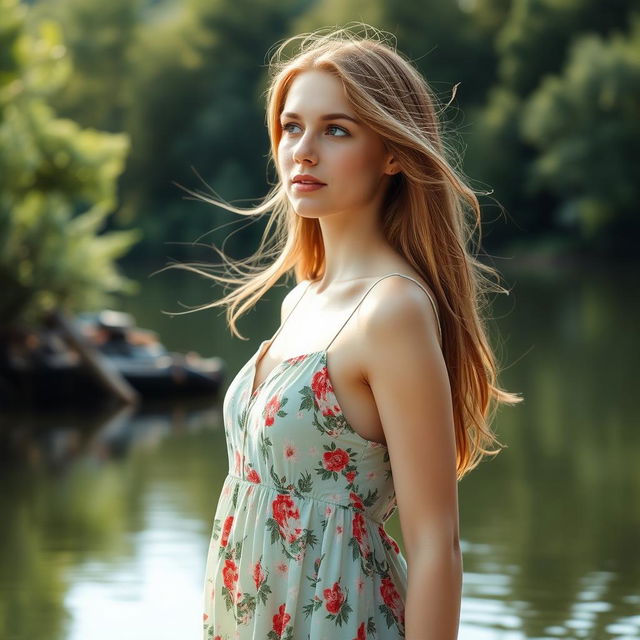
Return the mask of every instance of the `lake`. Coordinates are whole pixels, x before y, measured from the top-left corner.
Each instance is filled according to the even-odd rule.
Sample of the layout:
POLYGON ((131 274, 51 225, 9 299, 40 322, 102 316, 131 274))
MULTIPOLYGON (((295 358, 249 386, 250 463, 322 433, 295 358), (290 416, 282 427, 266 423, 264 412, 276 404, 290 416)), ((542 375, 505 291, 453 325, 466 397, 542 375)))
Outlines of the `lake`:
MULTIPOLYGON (((603 640, 640 638, 640 433, 637 415, 638 297, 636 268, 528 269, 500 264, 509 296, 497 296, 492 307, 492 341, 504 368, 500 386, 525 395, 520 406, 500 408, 495 426, 500 441, 508 446, 496 457, 487 459, 459 483, 460 521, 465 571, 459 640, 512 640, 554 638, 603 640)), ((40 415, 17 411, 0 415, 1 546, 0 553, 0 637, 6 640, 200 640, 203 571, 215 507, 227 466, 220 398, 149 403, 137 410, 58 411, 40 415)), ((220 308, 169 318, 161 310, 176 312, 214 300, 217 290, 194 274, 172 271, 148 277, 159 265, 126 268, 142 284, 140 294, 123 301, 123 309, 134 314, 140 326, 157 330, 168 349, 222 356, 228 367, 227 384, 260 343, 276 331, 284 286, 275 289, 239 326, 248 341, 232 339, 220 308)), ((402 543, 397 512, 387 524, 388 532, 402 543)))

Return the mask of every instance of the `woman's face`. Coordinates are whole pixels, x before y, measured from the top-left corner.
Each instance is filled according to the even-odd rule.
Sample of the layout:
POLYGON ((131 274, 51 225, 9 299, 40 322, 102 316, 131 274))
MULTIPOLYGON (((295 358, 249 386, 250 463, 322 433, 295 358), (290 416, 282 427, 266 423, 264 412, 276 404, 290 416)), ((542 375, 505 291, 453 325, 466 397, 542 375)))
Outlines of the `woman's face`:
POLYGON ((281 178, 293 207, 298 215, 315 218, 339 213, 356 214, 369 210, 377 212, 388 181, 388 174, 395 172, 395 165, 386 165, 390 155, 385 151, 382 138, 357 120, 354 112, 348 103, 341 81, 328 71, 304 71, 295 77, 289 89, 280 117, 282 136, 278 149, 278 161, 281 178), (293 182, 296 176, 312 177, 322 182, 321 186, 293 182))

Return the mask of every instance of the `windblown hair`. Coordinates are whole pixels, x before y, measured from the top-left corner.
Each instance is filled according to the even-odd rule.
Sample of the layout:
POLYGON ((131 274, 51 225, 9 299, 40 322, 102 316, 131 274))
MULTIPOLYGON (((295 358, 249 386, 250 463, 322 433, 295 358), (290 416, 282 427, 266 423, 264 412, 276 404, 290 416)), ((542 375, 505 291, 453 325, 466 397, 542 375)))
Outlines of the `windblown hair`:
POLYGON ((325 70, 341 80, 356 117, 382 137, 402 169, 391 177, 380 218, 385 238, 428 283, 436 298, 442 329, 442 348, 451 386, 455 429, 458 480, 478 465, 484 455, 496 455, 500 450, 487 448, 499 442, 489 427, 500 403, 517 404, 523 398, 496 386, 498 367, 489 343, 481 311, 487 307, 487 291, 508 292, 483 274, 499 275, 495 269, 476 260, 472 246, 474 231, 480 231, 480 206, 476 195, 456 169, 444 142, 436 109, 437 99, 423 77, 376 28, 358 23, 366 29, 361 36, 349 28, 303 34, 282 41, 270 59, 266 117, 271 146, 271 157, 278 170, 278 179, 257 207, 243 209, 197 193, 200 198, 238 214, 252 216, 271 213, 256 254, 244 260, 234 261, 214 247, 230 270, 222 275, 199 269, 197 263, 173 265, 236 287, 225 296, 196 310, 227 305, 227 321, 234 335, 241 337, 235 321, 283 277, 293 272, 297 281, 321 279, 325 268, 325 255, 319 220, 297 216, 291 206, 281 176, 277 152, 281 138, 280 115, 293 79, 304 70, 325 70), (300 49, 287 59, 283 53, 298 41, 300 49), (262 267, 265 256, 271 263, 262 267))

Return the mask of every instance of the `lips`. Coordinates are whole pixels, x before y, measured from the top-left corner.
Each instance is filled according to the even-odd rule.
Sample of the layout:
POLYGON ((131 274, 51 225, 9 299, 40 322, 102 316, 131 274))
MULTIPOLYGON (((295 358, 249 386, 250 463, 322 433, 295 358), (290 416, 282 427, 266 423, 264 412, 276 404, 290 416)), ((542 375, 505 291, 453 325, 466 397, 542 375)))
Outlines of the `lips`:
POLYGON ((293 183, 308 184, 312 184, 323 185, 325 184, 313 176, 308 175, 304 174, 300 174, 295 176, 292 180, 293 183))

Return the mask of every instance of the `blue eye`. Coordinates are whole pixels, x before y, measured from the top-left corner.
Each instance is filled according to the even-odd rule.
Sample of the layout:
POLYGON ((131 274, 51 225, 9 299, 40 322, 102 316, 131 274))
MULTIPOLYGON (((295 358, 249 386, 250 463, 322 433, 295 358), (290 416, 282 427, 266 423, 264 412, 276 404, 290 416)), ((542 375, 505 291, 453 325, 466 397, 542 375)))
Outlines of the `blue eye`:
MULTIPOLYGON (((333 130, 341 132, 338 136, 334 134, 335 137, 346 137, 350 135, 345 129, 336 125, 329 125, 326 130, 333 130)), ((286 123, 281 125, 283 131, 290 133, 296 133, 290 130, 291 127, 297 127, 298 125, 291 123, 286 123)))
POLYGON ((287 123, 282 125, 282 129, 285 131, 290 132, 289 127, 293 127, 298 126, 292 123, 287 123))
POLYGON ((346 130, 342 128, 335 125, 329 125, 328 129, 334 129, 343 133, 344 134, 337 137, 344 137, 350 135, 346 130))

